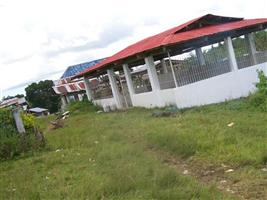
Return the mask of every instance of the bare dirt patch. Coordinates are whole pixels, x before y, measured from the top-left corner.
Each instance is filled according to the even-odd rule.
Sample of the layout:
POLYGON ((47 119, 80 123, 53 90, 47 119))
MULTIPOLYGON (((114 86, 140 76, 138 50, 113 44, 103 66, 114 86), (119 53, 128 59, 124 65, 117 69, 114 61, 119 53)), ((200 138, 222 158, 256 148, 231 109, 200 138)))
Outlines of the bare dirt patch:
POLYGON ((176 156, 171 154, 171 153, 156 149, 150 148, 147 150, 167 165, 175 169, 181 174, 187 176, 191 176, 195 178, 202 183, 206 185, 215 185, 220 191, 225 193, 229 193, 236 197, 240 199, 254 199, 263 200, 267 199, 267 180, 239 180, 232 177, 230 173, 236 173, 243 168, 235 168, 228 165, 222 164, 217 166, 212 164, 208 165, 205 163, 197 163, 190 159, 185 160, 176 156))

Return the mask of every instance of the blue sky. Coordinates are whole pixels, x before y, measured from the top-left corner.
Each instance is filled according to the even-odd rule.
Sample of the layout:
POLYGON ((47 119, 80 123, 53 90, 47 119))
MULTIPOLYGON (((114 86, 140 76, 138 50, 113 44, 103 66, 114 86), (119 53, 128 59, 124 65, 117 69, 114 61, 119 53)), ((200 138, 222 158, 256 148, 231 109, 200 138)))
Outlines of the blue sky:
POLYGON ((1 26, 0 37, 0 97, 20 93, 24 93, 24 89, 28 84, 44 79, 58 79, 65 69, 70 65, 110 56, 125 47, 143 38, 160 32, 172 27, 176 26, 189 20, 208 13, 227 16, 251 18, 267 18, 266 14, 267 0, 227 0, 221 1, 215 0, 189 1, 169 0, 160 1, 152 0, 137 0, 133 1, 117 0, 99 0, 95 1, 81 0, 22 0, 0 0, 0 22, 1 26))

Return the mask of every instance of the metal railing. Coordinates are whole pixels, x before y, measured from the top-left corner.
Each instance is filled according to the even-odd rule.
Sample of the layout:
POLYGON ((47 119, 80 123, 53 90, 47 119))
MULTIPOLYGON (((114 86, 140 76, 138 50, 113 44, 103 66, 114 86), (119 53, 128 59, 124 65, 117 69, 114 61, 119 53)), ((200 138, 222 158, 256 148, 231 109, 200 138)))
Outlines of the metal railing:
MULTIPOLYGON (((203 58, 200 64, 200 60, 197 56, 195 50, 182 54, 171 57, 171 61, 174 68, 174 71, 178 87, 189 84, 223 74, 231 71, 229 63, 228 55, 225 43, 223 41, 210 45, 202 48, 202 52, 203 58)), ((238 69, 240 69, 248 67, 265 62, 267 62, 267 30, 262 31, 252 34, 252 42, 255 46, 254 54, 252 58, 252 51, 247 36, 241 36, 233 39, 233 46, 236 58, 238 69)), ((167 73, 164 73, 166 70, 158 69, 158 76, 161 88, 162 89, 174 88, 175 84, 172 73, 170 67, 166 59, 167 73)))
POLYGON ((248 40, 248 38, 243 35, 232 39, 233 46, 235 54, 237 65, 239 70, 240 69, 244 68, 254 65, 253 57, 252 56, 250 50, 250 46, 248 40))
MULTIPOLYGON (((225 73, 230 72, 230 68, 226 50, 224 42, 220 42, 203 48, 202 53, 203 57, 202 61, 204 62, 200 63, 194 50, 186 53, 171 57, 171 61, 174 68, 174 71, 178 87, 213 77, 225 73)), ((168 69, 168 73, 163 74, 163 73, 158 74, 161 89, 174 88, 175 86, 173 75, 170 69, 170 66, 167 61, 166 64, 168 69)))
POLYGON ((109 83, 110 82, 101 82, 93 88, 92 89, 92 96, 94 100, 104 99, 108 98, 112 98, 113 96, 111 87, 109 83))
MULTIPOLYGON (((231 70, 229 62, 227 49, 224 40, 201 48, 201 53, 194 50, 181 54, 173 56, 160 62, 158 60, 155 64, 161 89, 165 89, 178 87, 203 80, 226 73, 230 72, 231 70)), ((252 48, 251 37, 249 41, 248 36, 241 36, 233 39, 232 41, 237 64, 239 69, 245 68, 260 63, 267 62, 267 31, 263 30, 252 34, 254 42, 252 48)), ((137 66, 131 74, 134 88, 136 94, 152 91, 152 89, 146 68, 142 68, 142 66, 137 66)), ((102 84, 100 80, 99 86, 93 89, 93 93, 94 99, 100 99, 112 97, 112 91, 108 81, 102 81, 102 84)), ((120 91, 124 88, 119 87, 120 91)))
POLYGON ((263 30, 255 33, 251 33, 251 37, 250 40, 248 36, 245 37, 244 35, 233 39, 233 45, 237 63, 239 69, 245 68, 248 67, 265 62, 267 62, 267 31, 263 30))
POLYGON ((152 91, 152 89, 147 72, 147 70, 145 70, 137 73, 133 73, 132 75, 132 79, 135 92, 135 94, 144 93, 144 92, 148 92, 152 91))
POLYGON ((258 64, 262 63, 267 62, 267 29, 253 33, 255 43, 256 53, 255 55, 257 63, 258 64))

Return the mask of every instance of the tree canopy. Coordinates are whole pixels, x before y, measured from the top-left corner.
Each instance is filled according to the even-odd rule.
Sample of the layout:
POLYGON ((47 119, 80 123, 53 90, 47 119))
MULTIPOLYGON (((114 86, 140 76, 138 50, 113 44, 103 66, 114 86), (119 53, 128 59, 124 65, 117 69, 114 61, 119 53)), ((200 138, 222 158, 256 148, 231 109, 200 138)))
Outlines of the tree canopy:
POLYGON ((60 97, 57 95, 55 93, 52 87, 54 85, 52 80, 44 80, 46 81, 41 81, 37 83, 33 83, 27 87, 25 88, 26 94, 26 98, 30 104, 31 107, 40 107, 48 109, 51 113, 56 112, 59 110, 60 104, 60 97))

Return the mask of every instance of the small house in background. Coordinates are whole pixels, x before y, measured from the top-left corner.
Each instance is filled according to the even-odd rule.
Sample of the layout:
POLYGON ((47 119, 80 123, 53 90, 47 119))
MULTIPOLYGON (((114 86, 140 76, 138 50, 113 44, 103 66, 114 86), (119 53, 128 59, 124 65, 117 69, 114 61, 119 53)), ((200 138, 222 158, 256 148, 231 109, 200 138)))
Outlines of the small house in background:
POLYGON ((28 104, 25 98, 26 97, 17 98, 19 97, 15 97, 10 99, 5 100, 0 103, 0 108, 4 108, 13 106, 17 106, 21 107, 24 111, 27 110, 28 104))
POLYGON ((32 108, 28 110, 28 112, 36 116, 45 116, 50 114, 48 110, 48 109, 36 107, 34 108, 32 108))
POLYGON ((54 82, 55 86, 53 88, 56 94, 61 95, 62 107, 63 108, 69 103, 73 101, 75 101, 82 100, 84 95, 86 92, 85 88, 85 84, 83 78, 77 79, 75 81, 71 80, 72 77, 93 66, 96 64, 100 63, 103 59, 100 59, 92 61, 83 63, 75 65, 69 66, 60 78, 59 80, 55 81, 54 82))

